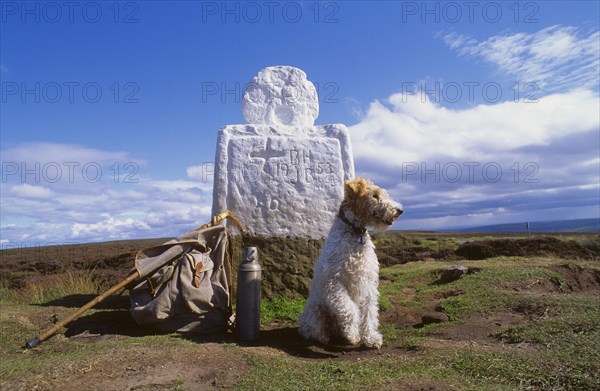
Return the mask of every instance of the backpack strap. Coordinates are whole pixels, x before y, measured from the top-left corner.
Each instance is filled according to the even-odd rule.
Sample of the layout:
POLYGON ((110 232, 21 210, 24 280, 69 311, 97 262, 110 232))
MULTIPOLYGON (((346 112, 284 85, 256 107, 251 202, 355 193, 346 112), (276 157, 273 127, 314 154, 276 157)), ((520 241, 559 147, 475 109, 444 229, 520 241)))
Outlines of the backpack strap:
MULTIPOLYGON (((228 311, 228 327, 233 328, 235 321, 235 317, 233 313, 232 303, 233 301, 233 264, 231 255, 233 251, 233 243, 226 234, 227 242, 225 253, 226 274, 228 279, 229 295, 229 299, 227 311, 228 311)), ((243 234, 248 233, 245 227, 236 215, 231 210, 227 210, 217 215, 213 216, 212 221, 196 229, 198 230, 216 225, 226 219, 231 219, 233 222, 241 232, 243 234)))

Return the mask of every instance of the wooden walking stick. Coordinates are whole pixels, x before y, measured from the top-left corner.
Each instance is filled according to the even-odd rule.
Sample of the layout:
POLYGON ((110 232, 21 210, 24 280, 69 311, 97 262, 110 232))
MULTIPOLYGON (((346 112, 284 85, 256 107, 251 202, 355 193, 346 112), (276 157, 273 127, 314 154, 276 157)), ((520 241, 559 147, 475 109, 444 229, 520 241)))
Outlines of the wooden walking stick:
MULTIPOLYGON (((26 341, 25 347, 32 348, 51 337, 63 327, 74 320, 82 314, 116 292, 122 289, 140 277, 139 271, 135 270, 126 278, 92 300, 80 308, 67 318, 61 321, 39 336, 26 341)), ((198 230, 208 228, 218 224, 229 217, 243 233, 245 231, 244 227, 234 214, 228 210, 213 217, 211 222, 203 225, 195 230, 198 230)))

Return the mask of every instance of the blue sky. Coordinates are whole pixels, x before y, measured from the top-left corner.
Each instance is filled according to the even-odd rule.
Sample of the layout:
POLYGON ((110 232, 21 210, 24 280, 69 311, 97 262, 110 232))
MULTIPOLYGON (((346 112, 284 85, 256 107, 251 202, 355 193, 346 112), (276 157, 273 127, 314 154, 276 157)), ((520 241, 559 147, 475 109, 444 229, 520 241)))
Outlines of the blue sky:
POLYGON ((431 229, 450 226, 595 217, 599 215, 600 114, 599 89, 600 60, 599 7, 598 1, 450 2, 374 1, 244 2, 178 1, 14 2, 0 1, 1 153, 2 157, 1 239, 3 248, 60 243, 175 236, 208 220, 211 210, 212 182, 201 176, 202 167, 213 161, 218 128, 244 122, 240 105, 244 86, 262 67, 288 64, 302 69, 316 86, 321 100, 317 124, 342 123, 350 128, 357 174, 369 176, 404 204, 407 212, 394 229, 431 229))

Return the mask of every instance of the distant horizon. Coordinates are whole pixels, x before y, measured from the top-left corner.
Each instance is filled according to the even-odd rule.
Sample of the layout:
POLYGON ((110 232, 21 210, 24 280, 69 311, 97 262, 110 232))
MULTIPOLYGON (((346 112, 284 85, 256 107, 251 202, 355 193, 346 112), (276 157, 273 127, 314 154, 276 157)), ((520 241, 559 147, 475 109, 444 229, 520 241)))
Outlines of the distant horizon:
MULTIPOLYGON (((535 232, 536 226, 541 224, 545 225, 549 223, 556 223, 561 224, 573 222, 595 221, 598 229, 594 231, 581 231, 584 232, 600 232, 600 218, 584 218, 582 219, 549 220, 527 221, 507 223, 494 224, 490 224, 481 226, 465 226, 443 227, 435 229, 433 230, 438 232, 448 230, 473 229, 491 227, 514 226, 519 225, 523 225, 523 232, 527 232, 526 225, 528 222, 530 227, 530 232, 535 232)), ((556 231, 556 233, 567 232, 569 231, 556 231)), ((536 231, 539 232, 552 232, 550 231, 536 231)), ((522 232, 520 231, 507 231, 510 232, 522 232)))
MULTIPOLYGON (((48 247, 55 246, 82 245, 92 245, 115 242, 142 241, 169 240, 185 233, 183 232, 178 235, 159 237, 143 237, 86 242, 44 243, 35 243, 31 245, 27 245, 16 243, 12 243, 9 245, 3 245, 0 249, 0 251, 5 251, 48 247)), ((400 232, 423 232, 456 234, 477 233, 485 234, 489 233, 508 234, 514 233, 527 234, 527 230, 519 231, 460 231, 460 229, 473 229, 491 227, 499 227, 509 225, 516 225, 521 223, 516 223, 496 224, 483 226, 465 227, 449 227, 434 229, 390 229, 387 231, 400 232)), ((558 234, 589 234, 600 233, 600 229, 587 231, 536 231, 532 228, 531 233, 558 234)), ((544 221, 529 222, 530 224, 549 223, 574 222, 581 221, 596 221, 600 228, 600 218, 588 218, 586 219, 552 220, 544 221)), ((521 224, 525 226, 525 222, 521 224)))

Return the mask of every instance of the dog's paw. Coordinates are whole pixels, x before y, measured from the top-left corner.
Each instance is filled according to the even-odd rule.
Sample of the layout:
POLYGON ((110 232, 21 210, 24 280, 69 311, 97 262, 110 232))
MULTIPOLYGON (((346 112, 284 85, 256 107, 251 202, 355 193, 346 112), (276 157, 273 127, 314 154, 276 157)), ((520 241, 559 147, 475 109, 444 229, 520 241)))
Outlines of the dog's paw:
POLYGON ((382 335, 379 333, 377 333, 372 335, 366 336, 368 337, 364 339, 363 344, 367 347, 380 349, 382 347, 383 341, 382 335))
POLYGON ((358 328, 359 327, 353 327, 346 333, 345 337, 350 344, 353 345, 357 345, 361 340, 360 334, 358 328))
POLYGON ((347 341, 352 345, 356 345, 360 342, 360 338, 358 334, 356 335, 350 335, 346 337, 347 341))

